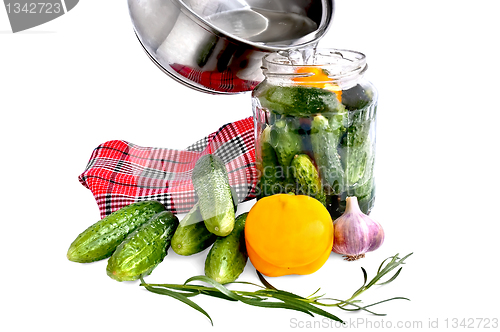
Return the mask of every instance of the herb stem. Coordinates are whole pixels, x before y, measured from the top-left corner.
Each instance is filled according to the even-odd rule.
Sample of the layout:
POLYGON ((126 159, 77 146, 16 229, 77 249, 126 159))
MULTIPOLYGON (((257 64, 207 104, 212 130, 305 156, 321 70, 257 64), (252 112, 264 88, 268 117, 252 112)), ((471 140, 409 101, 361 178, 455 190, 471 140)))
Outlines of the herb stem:
POLYGON ((234 282, 236 283, 252 285, 261 289, 253 291, 230 290, 214 280, 205 276, 197 276, 189 278, 184 284, 148 284, 141 278, 141 285, 149 291, 158 294, 170 296, 190 306, 205 315, 212 323, 211 316, 189 298, 200 294, 232 301, 239 301, 248 305, 260 307, 288 309, 305 313, 311 316, 317 314, 339 322, 344 322, 339 318, 319 307, 337 307, 342 310, 349 311, 355 311, 362 310, 378 316, 384 316, 367 309, 368 308, 388 301, 401 299, 409 300, 403 297, 395 297, 364 306, 360 305, 361 301, 355 299, 374 285, 383 285, 394 281, 401 272, 402 267, 387 281, 379 283, 380 279, 403 263, 413 253, 411 253, 400 259, 397 254, 383 261, 374 277, 367 284, 367 274, 364 268, 361 268, 364 276, 364 284, 347 300, 341 300, 322 297, 325 295, 315 296, 321 289, 317 289, 313 294, 305 298, 290 292, 277 289, 273 286, 257 271, 257 275, 264 286, 246 282, 234 282), (195 285, 189 284, 194 281, 205 282, 211 286, 195 285), (323 301, 336 301, 336 303, 327 303, 323 301))

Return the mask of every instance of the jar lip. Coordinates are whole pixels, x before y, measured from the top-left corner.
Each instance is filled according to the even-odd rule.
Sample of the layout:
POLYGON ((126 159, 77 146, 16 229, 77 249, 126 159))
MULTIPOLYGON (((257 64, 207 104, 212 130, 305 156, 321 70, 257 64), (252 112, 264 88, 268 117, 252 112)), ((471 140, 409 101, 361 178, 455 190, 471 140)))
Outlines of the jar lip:
POLYGON ((305 49, 270 53, 263 57, 263 64, 275 65, 287 67, 319 67, 341 65, 351 64, 356 66, 366 64, 366 57, 363 53, 356 51, 344 49, 328 48, 311 48, 309 49, 305 49), (297 58, 300 54, 304 55, 302 59, 297 58), (294 60, 302 60, 303 62, 294 62, 294 60), (304 58, 305 55, 308 58, 304 58))
POLYGON ((367 69, 366 57, 363 53, 351 50, 331 48, 312 48, 310 49, 302 49, 297 51, 277 52, 266 55, 263 59, 261 68, 264 75, 268 78, 292 79, 296 77, 302 77, 313 76, 316 71, 320 69, 327 75, 325 78, 340 85, 351 85, 364 74, 367 69), (306 71, 310 68, 311 72, 306 71))

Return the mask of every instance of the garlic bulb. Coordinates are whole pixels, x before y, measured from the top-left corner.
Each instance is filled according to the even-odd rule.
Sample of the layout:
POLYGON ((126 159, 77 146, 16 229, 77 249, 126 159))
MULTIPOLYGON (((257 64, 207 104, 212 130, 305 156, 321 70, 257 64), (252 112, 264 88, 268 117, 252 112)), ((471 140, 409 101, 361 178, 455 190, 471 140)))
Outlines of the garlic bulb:
POLYGON ((364 257, 366 252, 373 251, 380 247, 384 240, 384 232, 380 224, 363 213, 360 209, 358 203, 356 196, 346 198, 346 210, 341 216, 334 221, 334 238, 332 251, 344 255, 346 260, 351 261, 364 257))

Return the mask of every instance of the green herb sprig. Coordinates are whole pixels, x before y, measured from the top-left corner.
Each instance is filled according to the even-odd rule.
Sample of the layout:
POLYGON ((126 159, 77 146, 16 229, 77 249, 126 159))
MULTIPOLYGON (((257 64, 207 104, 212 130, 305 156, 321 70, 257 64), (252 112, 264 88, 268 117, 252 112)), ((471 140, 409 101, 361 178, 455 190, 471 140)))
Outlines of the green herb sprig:
POLYGON ((397 299, 410 300, 403 297, 395 297, 364 306, 360 305, 362 301, 354 299, 373 286, 387 284, 395 280, 400 274, 402 267, 387 281, 379 283, 380 279, 402 264, 412 253, 400 258, 397 254, 384 260, 379 267, 376 276, 367 283, 368 279, 366 270, 361 266, 364 278, 364 284, 347 300, 342 300, 324 297, 324 295, 316 295, 320 289, 305 298, 290 292, 277 289, 273 286, 257 271, 258 277, 264 286, 246 282, 233 282, 259 287, 257 291, 246 291, 230 290, 221 284, 206 276, 195 276, 190 278, 183 284, 147 284, 141 276, 141 286, 151 292, 172 297, 190 306, 205 315, 213 326, 213 321, 207 312, 189 298, 199 295, 205 295, 231 301, 238 301, 253 306, 271 308, 282 308, 302 312, 311 316, 315 314, 343 323, 340 318, 320 308, 321 307, 335 307, 348 311, 357 311, 362 310, 378 316, 382 316, 386 314, 379 314, 367 309, 381 303, 397 299), (191 283, 196 281, 203 282, 211 286, 205 286, 191 283), (323 301, 334 301, 334 303, 327 303, 323 301))

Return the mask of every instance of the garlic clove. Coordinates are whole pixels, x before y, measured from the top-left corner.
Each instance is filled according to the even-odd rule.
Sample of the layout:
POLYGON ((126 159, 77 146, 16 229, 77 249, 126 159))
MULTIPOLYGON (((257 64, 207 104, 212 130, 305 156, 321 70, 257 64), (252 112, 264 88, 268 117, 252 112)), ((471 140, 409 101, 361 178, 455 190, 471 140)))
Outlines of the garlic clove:
POLYGON ((366 252, 374 251, 382 245, 385 236, 382 226, 377 222, 362 212, 359 207, 357 197, 353 196, 346 199, 346 209, 342 215, 334 221, 334 239, 332 249, 335 253, 344 255, 346 260, 351 261, 364 257, 366 252))

